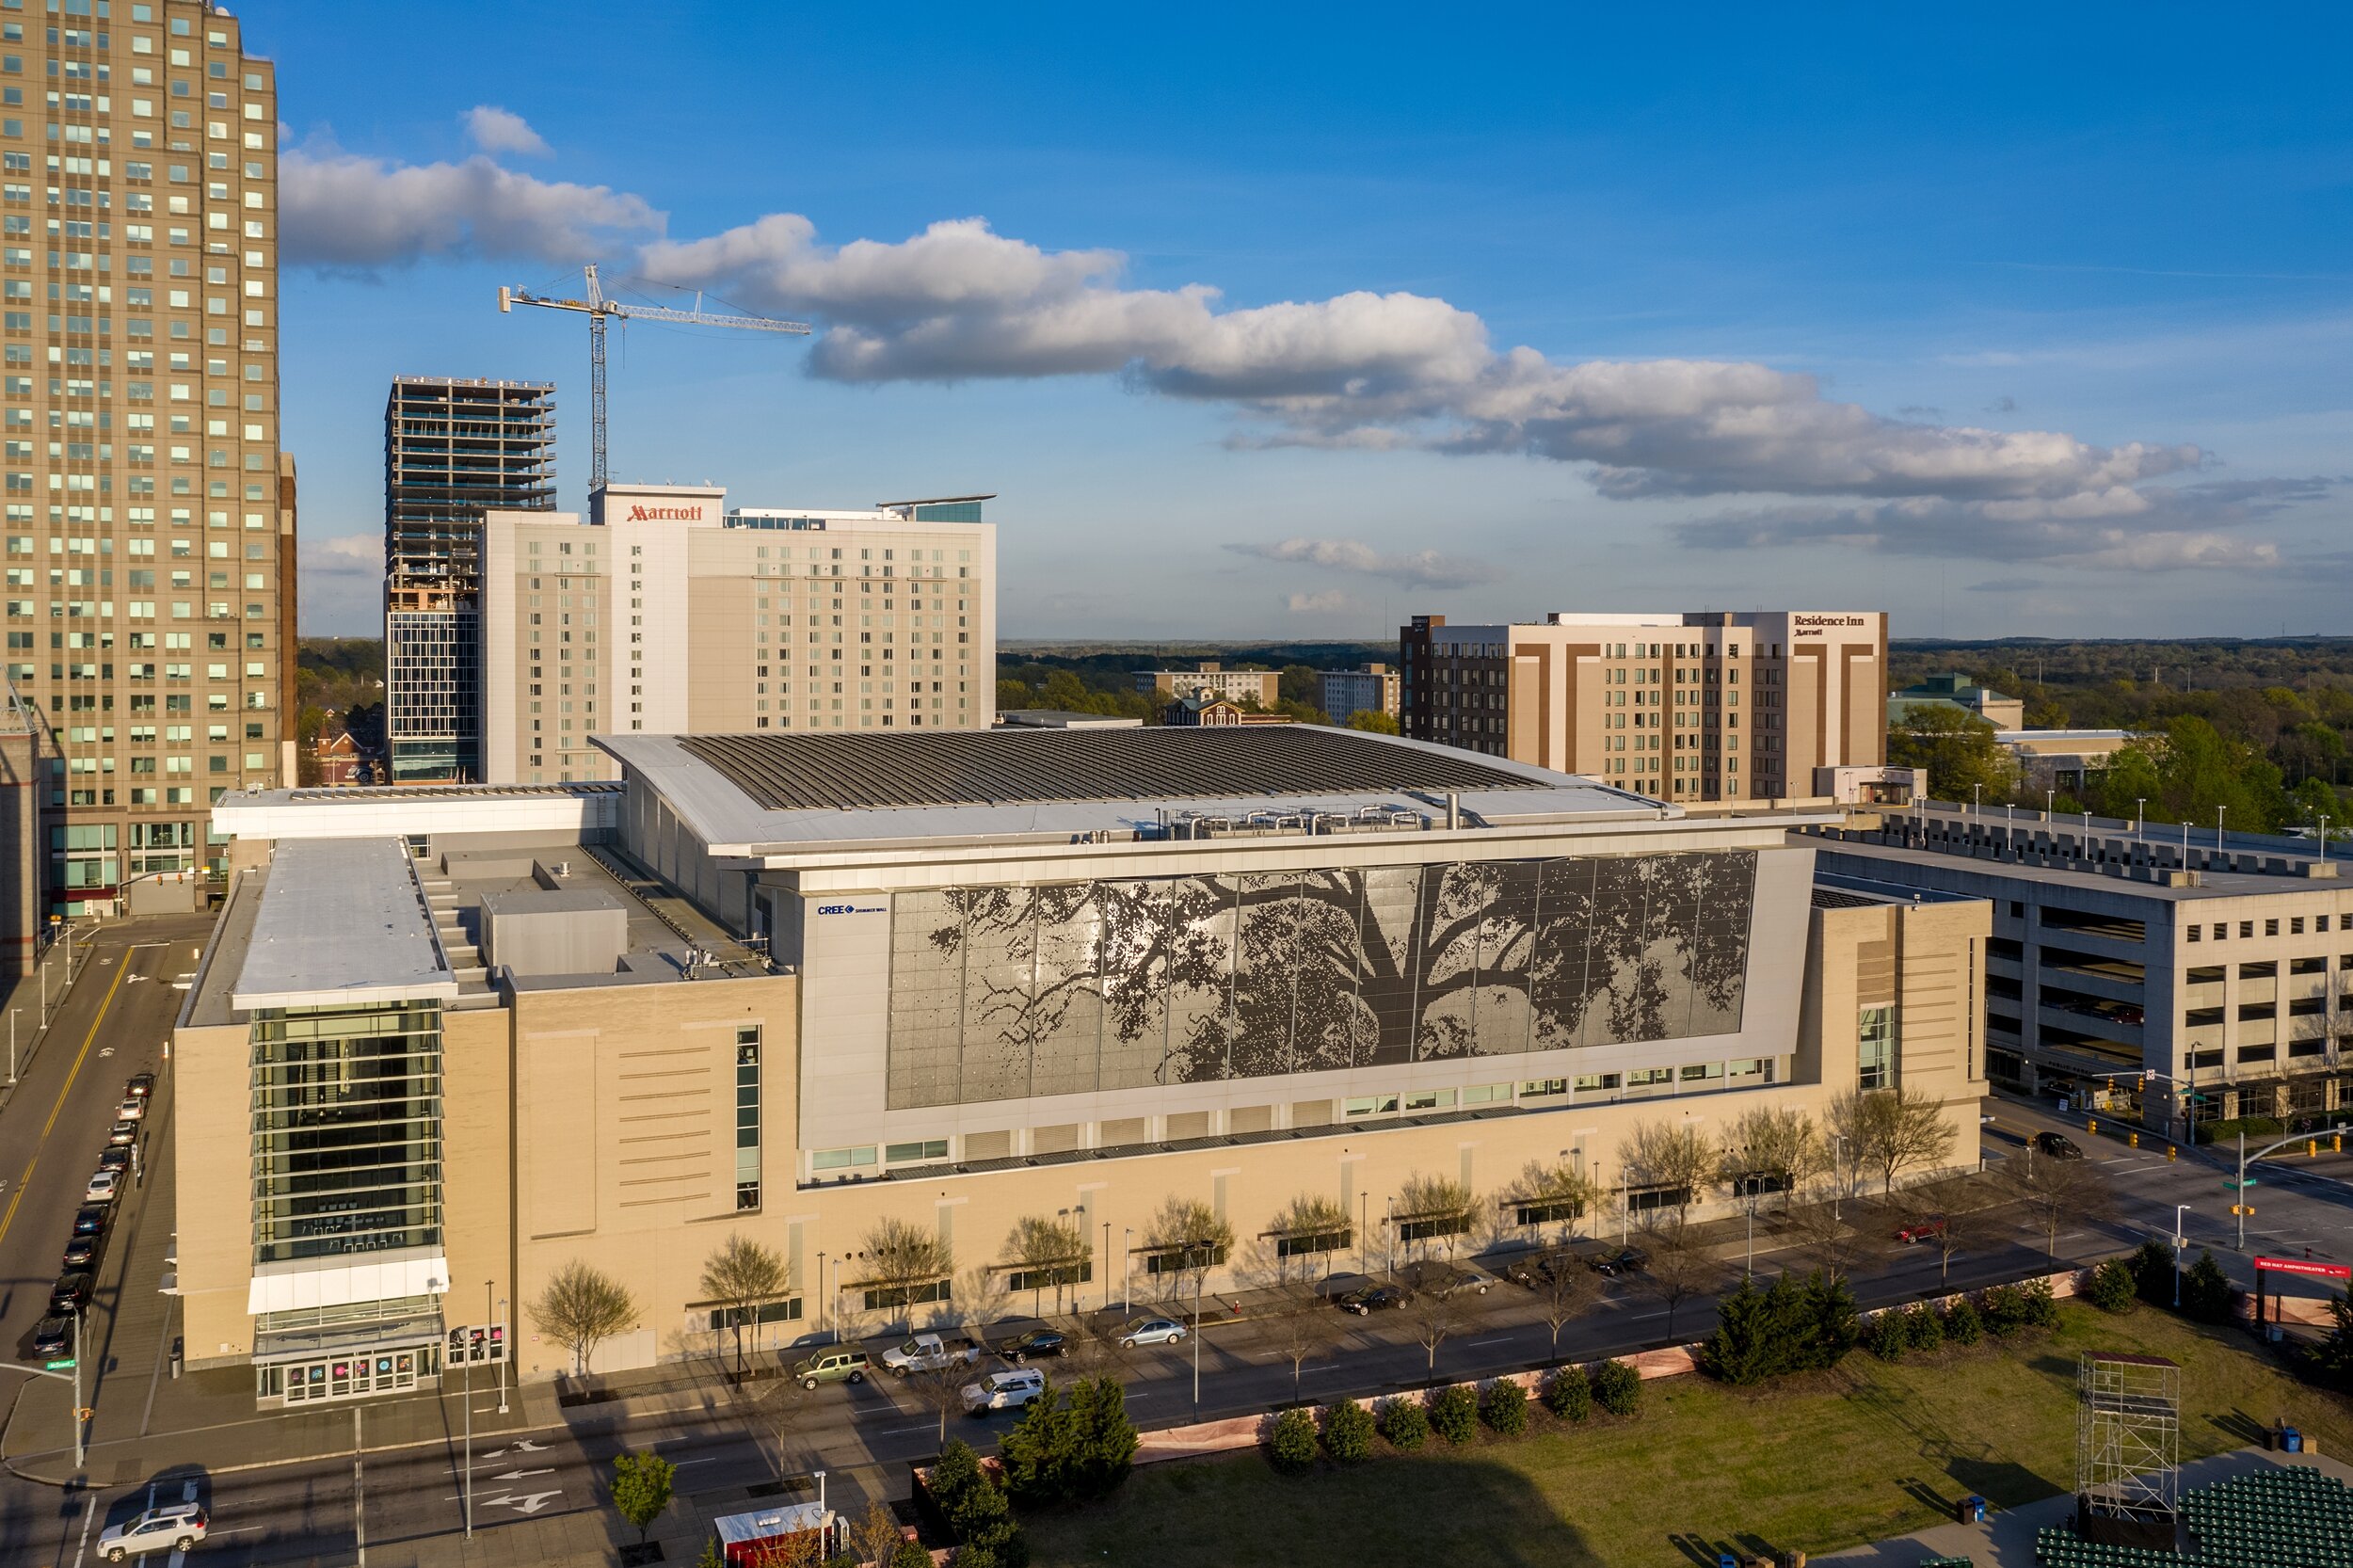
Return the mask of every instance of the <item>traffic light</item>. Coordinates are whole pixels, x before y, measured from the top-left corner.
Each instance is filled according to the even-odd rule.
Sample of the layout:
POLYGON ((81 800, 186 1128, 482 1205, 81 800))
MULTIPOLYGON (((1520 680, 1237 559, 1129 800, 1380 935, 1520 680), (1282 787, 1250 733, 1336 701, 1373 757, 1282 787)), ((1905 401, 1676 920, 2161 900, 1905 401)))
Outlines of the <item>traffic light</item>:
POLYGON ((2169 1144, 2167 1151, 2167 1156, 2169 1162, 2178 1161, 2178 1146, 2169 1144))
POLYGON ((2316 1139, 2308 1140, 2307 1146, 2308 1158, 2316 1158, 2318 1151, 2316 1139))
POLYGON ((2098 1123, 2096 1118, 2088 1118, 2087 1125, 2087 1133, 2092 1135, 2096 1135, 2098 1130, 2098 1123))
POLYGON ((2332 1134, 2331 1143, 2331 1150, 2335 1153, 2343 1153, 2343 1134, 2332 1134))
POLYGON ((2137 1077, 2136 1089, 2137 1093, 2141 1093, 2146 1091, 2147 1077, 2145 1073, 2137 1077))

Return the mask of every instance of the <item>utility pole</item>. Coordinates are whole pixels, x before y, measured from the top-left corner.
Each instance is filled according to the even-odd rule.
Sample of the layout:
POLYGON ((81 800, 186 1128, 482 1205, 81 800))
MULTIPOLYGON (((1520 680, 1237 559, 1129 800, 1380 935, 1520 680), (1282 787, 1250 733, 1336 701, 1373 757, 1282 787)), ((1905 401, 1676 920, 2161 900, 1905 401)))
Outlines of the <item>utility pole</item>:
POLYGON ((464 1397, 465 1412, 464 1432, 465 1476, 463 1489, 464 1536, 471 1541, 473 1533, 472 1450, 472 1416, 471 1396, 472 1356, 462 1333, 459 1337, 461 1352, 465 1358, 464 1397))
MULTIPOLYGON (((506 1389, 506 1364, 512 1353, 511 1336, 505 1333, 506 1301, 502 1297, 497 1303, 492 1320, 501 1352, 497 1362, 499 1396, 499 1412, 503 1416, 509 1413, 506 1389)), ((486 1305, 489 1304, 493 1282, 486 1280, 486 1305)))
POLYGON ((82 1339, 85 1307, 76 1306, 73 1317, 74 1333, 73 1343, 74 1458, 77 1474, 85 1466, 87 1452, 87 1424, 84 1415, 82 1368, 82 1339))

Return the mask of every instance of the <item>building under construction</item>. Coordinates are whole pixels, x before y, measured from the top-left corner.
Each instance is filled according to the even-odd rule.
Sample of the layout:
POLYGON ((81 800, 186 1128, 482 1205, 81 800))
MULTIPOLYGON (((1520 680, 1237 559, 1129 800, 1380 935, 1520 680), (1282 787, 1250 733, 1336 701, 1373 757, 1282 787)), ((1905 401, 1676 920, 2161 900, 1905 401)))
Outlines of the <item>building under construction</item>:
POLYGON ((394 783, 466 781, 480 779, 479 581, 483 514, 488 510, 549 510, 554 503, 554 388, 547 382, 405 376, 392 381, 386 410, 386 732, 392 777, 394 783))

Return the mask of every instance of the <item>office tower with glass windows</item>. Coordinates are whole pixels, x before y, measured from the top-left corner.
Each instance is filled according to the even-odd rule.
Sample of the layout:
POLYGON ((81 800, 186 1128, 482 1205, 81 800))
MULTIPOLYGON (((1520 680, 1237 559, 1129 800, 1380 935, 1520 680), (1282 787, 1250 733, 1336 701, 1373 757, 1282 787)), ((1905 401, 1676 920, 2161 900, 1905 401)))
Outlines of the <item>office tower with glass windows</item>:
POLYGON ((483 519, 487 510, 547 510, 554 502, 554 389, 551 383, 403 376, 392 383, 386 408, 386 589, 387 734, 393 783, 468 781, 482 778, 479 587, 483 519))
POLYGON ((279 449, 277 97, 273 65, 248 53, 238 19, 198 0, 0 0, 0 437, 5 439, 6 675, 55 732, 46 769, 49 909, 69 916, 112 907, 127 879, 214 862, 205 826, 211 802, 229 790, 281 784, 293 776, 283 717, 291 706, 292 471, 279 449))

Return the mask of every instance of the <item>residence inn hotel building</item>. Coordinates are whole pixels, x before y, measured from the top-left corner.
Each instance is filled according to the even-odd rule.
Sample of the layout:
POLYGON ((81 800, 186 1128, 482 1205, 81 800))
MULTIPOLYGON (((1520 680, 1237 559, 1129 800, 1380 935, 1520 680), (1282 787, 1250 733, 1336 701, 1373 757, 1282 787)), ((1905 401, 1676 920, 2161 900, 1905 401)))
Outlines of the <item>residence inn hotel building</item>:
POLYGON ((953 1264, 918 1290, 917 1318, 991 1317, 1014 1282, 1008 1236, 1025 1216, 1066 1217, 1088 1240, 1072 1269, 1085 1307, 1154 1295, 1164 1274, 1146 1227, 1171 1195, 1209 1205, 1236 1235, 1211 1290, 1281 1255, 1326 1270, 1378 1269, 1394 1240, 1422 1233, 1399 1198, 1417 1175, 1466 1182, 1481 1205, 1475 1252, 1534 1242, 1529 1173, 1570 1161, 1638 1209, 1660 1197, 1619 1155, 1639 1124, 1666 1121, 1714 1134, 1754 1106, 1822 1109, 1834 1093, 1898 1081, 1934 1094, 1965 1134, 1981 1093, 1984 902, 1932 893, 1882 896, 1821 881, 1801 810, 1706 816, 1592 780, 1422 742, 1294 725, 1225 729, 602 733, 613 781, 234 793, 214 818, 232 844, 230 898, 175 1032, 178 1274, 192 1365, 251 1367, 264 1403, 347 1399, 434 1381, 451 1336, 501 1330, 523 1378, 564 1371, 568 1355, 517 1309, 576 1260, 622 1281, 640 1314, 595 1354, 598 1369, 640 1367, 709 1348, 718 1311, 696 1288, 704 1259, 737 1232, 789 1260, 790 1288, 760 1310, 762 1343, 876 1331, 899 1314, 876 1291, 872 1233, 891 1219, 938 1236, 953 1264), (1302 1196, 1338 1205, 1343 1229, 1292 1237, 1280 1216, 1302 1196))

